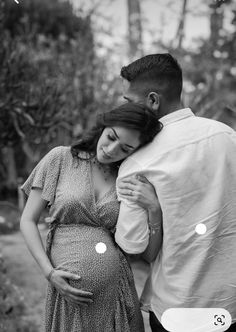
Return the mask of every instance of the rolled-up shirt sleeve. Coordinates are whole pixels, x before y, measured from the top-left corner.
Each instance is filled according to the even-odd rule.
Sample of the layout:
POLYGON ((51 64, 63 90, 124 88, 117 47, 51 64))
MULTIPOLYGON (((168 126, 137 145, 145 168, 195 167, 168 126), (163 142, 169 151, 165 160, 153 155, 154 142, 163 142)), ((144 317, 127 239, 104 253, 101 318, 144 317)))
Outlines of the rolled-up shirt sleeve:
POLYGON ((115 240, 120 247, 127 253, 132 254, 138 254, 144 252, 147 246, 148 246, 149 238, 148 215, 146 210, 142 208, 137 204, 129 201, 123 198, 119 193, 119 181, 123 178, 127 176, 133 175, 141 171, 138 164, 130 159, 124 163, 120 169, 119 174, 117 181, 117 190, 118 198, 120 201, 120 210, 116 228, 115 236, 115 240))
POLYGON ((117 225, 116 227, 115 240, 120 247, 127 253, 132 254, 138 254, 144 252, 148 244, 149 240, 148 216, 146 211, 135 204, 124 201, 121 200, 120 209, 117 225))

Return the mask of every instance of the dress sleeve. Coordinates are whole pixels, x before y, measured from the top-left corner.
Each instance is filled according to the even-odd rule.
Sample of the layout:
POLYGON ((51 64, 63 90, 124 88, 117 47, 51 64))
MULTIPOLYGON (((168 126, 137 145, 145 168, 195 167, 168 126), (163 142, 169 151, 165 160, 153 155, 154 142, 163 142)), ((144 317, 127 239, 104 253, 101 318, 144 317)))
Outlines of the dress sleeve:
POLYGON ((25 182, 21 187, 21 191, 22 190, 26 196, 29 196, 31 189, 38 188, 42 189, 42 196, 41 196, 44 200, 48 201, 49 205, 52 205, 54 201, 56 190, 56 188, 60 172, 61 166, 62 156, 62 152, 64 147, 59 146, 59 147, 54 148, 46 154, 36 166, 31 173, 28 178, 25 182))

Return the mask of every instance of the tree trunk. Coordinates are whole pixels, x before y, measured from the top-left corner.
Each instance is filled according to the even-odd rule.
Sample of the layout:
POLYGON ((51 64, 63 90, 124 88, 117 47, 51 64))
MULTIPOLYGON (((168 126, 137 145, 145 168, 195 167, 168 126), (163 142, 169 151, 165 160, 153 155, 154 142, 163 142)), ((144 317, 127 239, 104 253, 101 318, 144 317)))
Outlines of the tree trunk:
POLYGON ((129 41, 129 55, 131 59, 133 59, 139 57, 143 55, 142 42, 142 32, 141 13, 140 4, 139 0, 127 0, 128 2, 128 29, 129 37, 128 35, 129 41))
POLYGON ((219 3, 216 2, 210 5, 211 10, 210 21, 210 36, 212 52, 218 48, 218 42, 220 35, 220 30, 222 29, 223 25, 223 14, 224 14, 223 10, 221 6, 223 4, 219 3))
POLYGON ((4 163, 6 166, 6 178, 5 183, 7 188, 10 189, 16 189, 18 184, 17 181, 17 173, 15 160, 14 151, 15 150, 11 147, 9 146, 2 149, 3 155, 4 163))
POLYGON ((176 35, 176 39, 177 43, 176 47, 181 50, 182 48, 182 43, 184 36, 184 31, 186 15, 186 12, 188 0, 183 0, 183 4, 182 11, 178 28, 176 35))
POLYGON ((209 52, 210 50, 211 61, 213 62, 217 61, 218 63, 218 70, 217 72, 212 70, 211 77, 212 75, 212 81, 211 88, 214 92, 218 90, 219 86, 219 80, 217 80, 217 73, 220 73, 221 69, 222 63, 220 60, 215 58, 215 51, 219 50, 219 46, 218 42, 220 38, 220 32, 223 27, 224 9, 223 11, 222 3, 220 2, 215 2, 210 5, 211 12, 210 17, 210 41, 209 45, 210 47, 209 52))

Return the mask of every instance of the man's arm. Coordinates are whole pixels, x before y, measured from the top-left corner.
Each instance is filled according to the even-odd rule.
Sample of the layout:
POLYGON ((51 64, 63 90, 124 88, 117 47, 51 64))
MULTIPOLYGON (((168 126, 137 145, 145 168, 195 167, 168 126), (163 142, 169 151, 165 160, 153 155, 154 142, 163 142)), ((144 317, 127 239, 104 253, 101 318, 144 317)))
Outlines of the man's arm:
POLYGON ((148 210, 148 221, 150 230, 149 235, 149 243, 145 251, 143 252, 142 257, 145 260, 149 263, 153 262, 156 258, 161 248, 163 239, 162 217, 162 213, 160 205, 159 206, 152 210, 148 210))
POLYGON ((136 204, 128 201, 121 198, 120 210, 116 228, 115 239, 118 244, 126 253, 133 254, 138 254, 144 252, 148 245, 149 239, 148 215, 145 209, 141 208, 136 204))
POLYGON ((148 217, 147 211, 141 207, 135 202, 126 197, 122 197, 119 186, 122 180, 123 179, 128 176, 131 176, 142 170, 142 167, 133 158, 129 157, 126 161, 122 163, 119 170, 119 174, 117 180, 117 194, 120 201, 120 208, 119 215, 116 227, 115 239, 118 244, 126 253, 133 254, 139 254, 145 251, 148 245, 149 238, 148 217))

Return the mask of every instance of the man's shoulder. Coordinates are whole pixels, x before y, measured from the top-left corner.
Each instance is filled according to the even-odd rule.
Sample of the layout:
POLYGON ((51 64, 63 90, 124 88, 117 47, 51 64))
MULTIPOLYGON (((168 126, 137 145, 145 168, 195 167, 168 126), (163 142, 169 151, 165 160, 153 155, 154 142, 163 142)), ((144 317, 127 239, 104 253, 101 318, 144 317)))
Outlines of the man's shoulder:
POLYGON ((199 116, 195 116, 195 118, 196 122, 200 122, 215 129, 216 130, 226 132, 232 133, 235 132, 233 128, 226 124, 218 120, 217 120, 210 118, 203 117, 199 116))
POLYGON ((198 145, 199 141, 206 141, 210 138, 215 136, 229 136, 234 137, 234 141, 236 142, 236 133, 234 129, 219 121, 203 117, 196 116, 188 119, 188 122, 186 123, 180 121, 168 126, 164 127, 162 131, 156 136, 152 142, 141 148, 125 160, 121 165, 119 174, 125 174, 125 176, 133 173, 148 170, 150 165, 155 165, 167 158, 178 150, 178 156, 185 155, 189 150, 185 147, 190 146, 198 145))
MULTIPOLYGON (((125 176, 137 173, 137 172, 142 172, 153 158, 158 144, 155 139, 154 141, 145 146, 141 148, 126 159, 121 165, 119 171, 119 176, 125 176)), ((156 157, 158 157, 158 154, 156 154, 156 157)))

